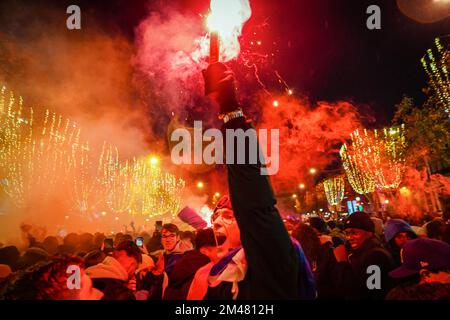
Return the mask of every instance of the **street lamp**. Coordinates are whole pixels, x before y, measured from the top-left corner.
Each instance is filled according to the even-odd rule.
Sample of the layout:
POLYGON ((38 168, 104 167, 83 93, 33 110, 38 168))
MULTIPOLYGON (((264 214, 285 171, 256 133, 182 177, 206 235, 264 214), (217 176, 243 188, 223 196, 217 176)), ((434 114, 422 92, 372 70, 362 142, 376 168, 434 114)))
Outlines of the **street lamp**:
POLYGON ((149 160, 149 161, 152 166, 157 165, 159 161, 158 157, 154 156, 151 156, 149 160))

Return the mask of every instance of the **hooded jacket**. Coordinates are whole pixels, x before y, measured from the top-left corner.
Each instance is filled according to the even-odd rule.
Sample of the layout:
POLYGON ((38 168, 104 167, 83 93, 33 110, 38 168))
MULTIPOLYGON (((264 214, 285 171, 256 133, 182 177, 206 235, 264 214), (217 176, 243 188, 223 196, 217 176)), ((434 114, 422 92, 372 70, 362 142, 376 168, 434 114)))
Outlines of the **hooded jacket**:
POLYGON ((414 238, 418 236, 416 234, 414 231, 411 227, 406 221, 399 219, 390 219, 390 220, 386 222, 385 227, 384 234, 385 238, 388 243, 399 233, 404 232, 410 233, 414 238))
POLYGON ((397 234, 402 232, 406 232, 410 234, 413 239, 418 237, 409 224, 403 220, 399 219, 391 219, 385 223, 385 228, 384 235, 385 239, 389 246, 390 251, 393 257, 394 261, 397 266, 401 266, 400 249, 395 243, 394 239, 397 234))
POLYGON ((109 256, 101 263, 86 269, 86 274, 92 279, 94 288, 102 291, 104 295, 103 300, 135 300, 135 297, 132 291, 126 286, 129 278, 127 271, 123 267, 115 258, 109 256))

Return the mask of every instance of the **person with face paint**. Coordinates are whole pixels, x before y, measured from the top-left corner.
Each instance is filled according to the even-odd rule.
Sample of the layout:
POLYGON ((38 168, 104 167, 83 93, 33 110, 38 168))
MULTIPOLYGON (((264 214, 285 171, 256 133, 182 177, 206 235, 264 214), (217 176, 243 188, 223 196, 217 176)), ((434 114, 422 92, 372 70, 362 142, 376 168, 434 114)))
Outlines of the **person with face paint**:
MULTIPOLYGON (((204 299, 314 299, 316 295, 313 274, 300 246, 295 240, 291 239, 276 207, 276 200, 268 177, 261 174, 262 165, 260 161, 256 164, 250 164, 248 138, 243 148, 239 150, 239 144, 234 144, 235 150, 225 150, 226 154, 234 151, 234 164, 227 163, 229 195, 219 200, 213 214, 212 221, 215 232, 226 237, 224 244, 219 249, 222 257, 211 269, 207 278, 209 286, 204 299), (236 158, 238 154, 244 155, 245 163, 239 164, 236 158)), ((219 117, 224 122, 222 130, 246 130, 253 129, 252 123, 245 118, 244 112, 237 98, 233 73, 223 63, 213 63, 203 72, 206 93, 220 108, 219 117)))

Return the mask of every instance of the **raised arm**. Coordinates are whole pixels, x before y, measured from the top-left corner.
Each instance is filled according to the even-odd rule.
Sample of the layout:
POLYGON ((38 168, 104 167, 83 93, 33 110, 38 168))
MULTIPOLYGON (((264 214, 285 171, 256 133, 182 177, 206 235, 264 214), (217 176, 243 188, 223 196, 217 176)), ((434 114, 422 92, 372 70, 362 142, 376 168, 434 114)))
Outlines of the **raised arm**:
MULTIPOLYGON (((248 280, 255 284, 249 286, 250 290, 257 287, 258 292, 252 292, 251 296, 262 299, 294 299, 298 297, 298 259, 288 233, 276 207, 276 200, 268 177, 261 174, 261 163, 249 164, 249 142, 253 139, 246 139, 245 148, 234 143, 234 164, 227 163, 229 190, 234 213, 240 230, 242 243, 248 264, 248 280), (245 164, 236 164, 236 155, 245 155, 245 164)), ((222 115, 238 116, 226 122, 223 126, 223 133, 226 138, 226 130, 234 130, 241 129, 256 140, 256 132, 250 122, 245 119, 237 110, 242 110, 235 96, 234 77, 221 65, 210 68, 205 72, 206 88, 215 88, 213 98, 219 103, 222 115)), ((231 149, 224 152, 229 154, 231 149)))

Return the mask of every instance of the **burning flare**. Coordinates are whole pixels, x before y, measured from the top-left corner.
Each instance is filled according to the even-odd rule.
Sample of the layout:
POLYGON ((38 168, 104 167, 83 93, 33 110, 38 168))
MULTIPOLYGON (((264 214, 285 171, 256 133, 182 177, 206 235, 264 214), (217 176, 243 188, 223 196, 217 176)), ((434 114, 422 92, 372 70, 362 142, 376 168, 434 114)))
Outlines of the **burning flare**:
POLYGON ((240 51, 240 47, 238 38, 241 34, 244 23, 251 17, 251 8, 248 0, 211 0, 210 11, 211 12, 207 19, 207 26, 210 32, 210 39, 212 39, 211 48, 211 62, 217 62, 218 58, 216 53, 220 51, 220 57, 223 62, 231 60, 237 57, 240 51), (220 50, 218 43, 220 38, 220 50))

